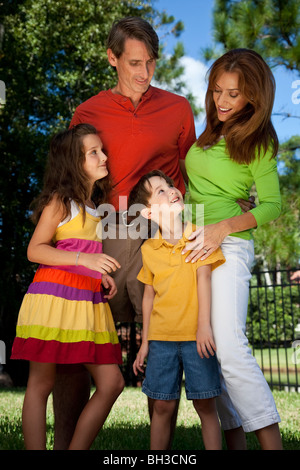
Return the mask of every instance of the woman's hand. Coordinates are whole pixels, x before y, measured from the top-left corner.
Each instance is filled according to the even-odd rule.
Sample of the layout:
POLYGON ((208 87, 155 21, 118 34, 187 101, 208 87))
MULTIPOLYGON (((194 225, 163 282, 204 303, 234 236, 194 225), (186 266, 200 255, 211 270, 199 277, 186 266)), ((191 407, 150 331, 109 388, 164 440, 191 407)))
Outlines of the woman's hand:
POLYGON ((116 295, 117 291, 117 288, 114 279, 110 276, 106 274, 102 276, 102 282, 103 290, 105 294, 104 297, 108 299, 108 300, 112 298, 116 295))
POLYGON ((187 262, 191 261, 194 262, 199 259, 204 260, 214 252, 221 244, 225 237, 229 234, 227 231, 226 225, 223 221, 218 223, 204 226, 196 229, 188 238, 191 242, 186 244, 186 245, 182 251, 182 255, 190 251, 192 252, 187 256, 185 261, 187 262))
POLYGON ((93 253, 85 253, 81 252, 78 259, 78 265, 81 265, 92 270, 97 271, 103 274, 111 273, 115 271, 121 267, 117 260, 110 256, 103 253, 99 254, 93 253))

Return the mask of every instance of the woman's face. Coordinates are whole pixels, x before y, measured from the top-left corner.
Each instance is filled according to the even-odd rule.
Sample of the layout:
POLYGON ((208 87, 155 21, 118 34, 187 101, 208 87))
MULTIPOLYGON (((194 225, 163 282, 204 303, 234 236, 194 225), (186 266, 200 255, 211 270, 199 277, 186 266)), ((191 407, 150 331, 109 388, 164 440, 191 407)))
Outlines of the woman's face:
POLYGON ((217 78, 213 92, 213 97, 217 112, 219 120, 223 122, 227 121, 231 117, 236 113, 243 109, 247 105, 248 101, 244 96, 239 89, 239 76, 237 72, 224 72, 217 78))

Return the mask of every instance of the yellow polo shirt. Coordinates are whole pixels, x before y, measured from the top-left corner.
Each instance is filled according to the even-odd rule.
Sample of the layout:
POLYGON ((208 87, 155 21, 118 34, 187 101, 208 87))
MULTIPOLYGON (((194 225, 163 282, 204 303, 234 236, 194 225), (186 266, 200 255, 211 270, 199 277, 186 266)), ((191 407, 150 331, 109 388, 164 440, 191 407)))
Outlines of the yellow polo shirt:
POLYGON ((182 255, 181 252, 187 241, 187 238, 194 228, 190 223, 182 237, 175 246, 163 239, 159 231, 155 237, 145 241, 141 248, 143 261, 143 266, 137 277, 142 283, 152 285, 155 291, 155 296, 150 320, 148 340, 171 341, 196 341, 198 310, 197 281, 197 269, 201 266, 211 264, 212 270, 224 263, 225 259, 220 248, 213 253, 204 261, 199 260, 194 263, 186 263, 185 259, 189 254, 182 255))

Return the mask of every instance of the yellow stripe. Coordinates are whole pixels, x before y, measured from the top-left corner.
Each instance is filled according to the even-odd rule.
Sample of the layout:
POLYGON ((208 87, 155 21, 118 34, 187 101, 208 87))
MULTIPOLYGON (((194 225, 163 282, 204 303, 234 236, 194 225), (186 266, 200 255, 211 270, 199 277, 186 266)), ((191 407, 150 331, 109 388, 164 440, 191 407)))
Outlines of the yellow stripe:
POLYGON ((84 226, 84 231, 82 225, 83 219, 81 214, 79 214, 70 221, 57 228, 54 237, 54 242, 70 238, 89 240, 102 242, 102 223, 99 217, 95 217, 91 215, 86 212, 86 218, 84 226))
POLYGON ((45 327, 56 328, 58 327, 64 330, 95 330, 96 332, 113 331, 115 327, 110 308, 107 302, 94 305, 90 302, 84 301, 75 301, 65 300, 56 296, 40 294, 25 294, 18 318, 18 325, 40 325, 45 327))
POLYGON ((64 343, 73 343, 83 341, 89 341, 93 342, 97 344, 104 344, 109 343, 116 344, 119 342, 118 337, 116 331, 110 332, 96 332, 85 330, 62 330, 58 328, 50 328, 44 327, 37 325, 31 325, 29 326, 26 325, 22 326, 17 326, 17 337, 26 339, 30 337, 42 340, 47 341, 55 340, 64 343))

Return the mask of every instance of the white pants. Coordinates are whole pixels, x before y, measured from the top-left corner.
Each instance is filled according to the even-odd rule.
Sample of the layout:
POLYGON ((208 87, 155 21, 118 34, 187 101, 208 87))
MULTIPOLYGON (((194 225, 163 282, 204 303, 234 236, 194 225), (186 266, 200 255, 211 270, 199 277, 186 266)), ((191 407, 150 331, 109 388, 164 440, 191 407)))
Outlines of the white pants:
POLYGON ((249 292, 249 283, 251 276, 251 268, 254 258, 253 241, 230 236, 225 238, 221 246, 226 262, 212 272, 212 326, 217 349, 217 355, 222 373, 223 391, 221 396, 217 400, 219 416, 224 430, 232 429, 242 425, 245 432, 251 432, 281 421, 270 389, 248 345, 248 341, 245 334, 249 292))

